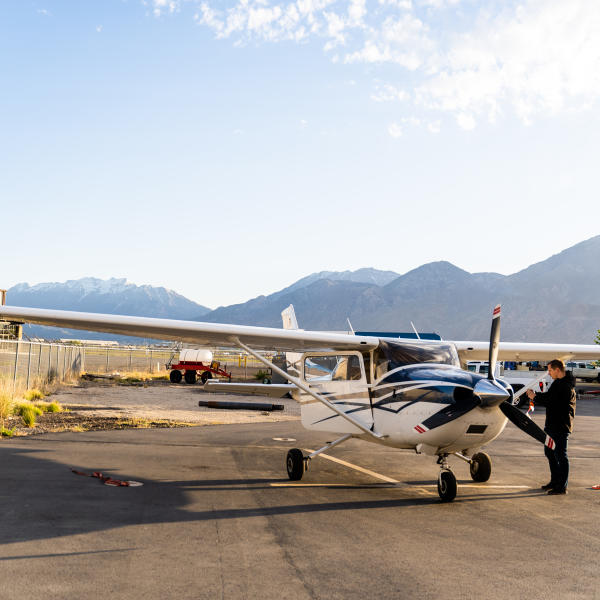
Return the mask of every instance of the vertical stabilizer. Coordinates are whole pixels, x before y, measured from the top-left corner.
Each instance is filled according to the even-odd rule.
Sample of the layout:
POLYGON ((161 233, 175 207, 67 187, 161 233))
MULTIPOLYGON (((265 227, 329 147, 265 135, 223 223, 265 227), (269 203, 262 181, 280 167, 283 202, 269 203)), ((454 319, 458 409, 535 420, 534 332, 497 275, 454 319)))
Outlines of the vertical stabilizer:
POLYGON ((283 323, 283 328, 287 330, 298 330, 298 325, 294 308, 291 303, 287 308, 283 310, 281 314, 283 323))

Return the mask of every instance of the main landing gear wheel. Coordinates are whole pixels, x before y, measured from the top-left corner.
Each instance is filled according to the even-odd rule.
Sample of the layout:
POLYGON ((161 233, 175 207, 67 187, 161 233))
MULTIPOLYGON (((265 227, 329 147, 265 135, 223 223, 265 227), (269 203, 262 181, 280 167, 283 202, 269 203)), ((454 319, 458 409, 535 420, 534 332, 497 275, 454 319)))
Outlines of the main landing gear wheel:
POLYGON ((176 384, 180 383, 182 379, 182 372, 176 369, 170 372, 169 377, 171 383, 175 383, 176 384))
POLYGON ((301 479, 305 470, 305 460, 302 451, 299 449, 295 448, 288 451, 286 462, 287 472, 290 480, 296 481, 301 479))
POLYGON ((190 370, 186 370, 184 375, 184 379, 187 384, 194 384, 196 381, 196 371, 190 370))
POLYGON ((450 502, 455 499, 457 492, 457 483, 456 478, 452 472, 448 470, 442 470, 439 475, 438 482, 438 493, 442 502, 450 502))
POLYGON ((470 474, 472 479, 477 482, 484 482, 489 480, 492 466, 491 459, 488 454, 481 452, 473 455, 471 459, 470 468, 470 474))
POLYGON ((203 385, 205 384, 207 380, 212 379, 212 373, 209 371, 204 371, 201 376, 200 378, 203 385))

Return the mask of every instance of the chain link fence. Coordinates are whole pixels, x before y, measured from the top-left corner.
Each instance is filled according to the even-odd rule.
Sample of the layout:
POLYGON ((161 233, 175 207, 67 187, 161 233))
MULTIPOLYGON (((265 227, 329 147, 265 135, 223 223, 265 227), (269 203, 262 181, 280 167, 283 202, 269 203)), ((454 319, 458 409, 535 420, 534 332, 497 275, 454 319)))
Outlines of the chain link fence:
MULTIPOLYGON (((157 373, 166 369, 167 364, 178 358, 180 348, 78 346, 78 345, 9 340, 0 340, 0 378, 27 388, 33 387, 43 382, 64 381, 79 377, 84 372, 98 374, 120 372, 144 372, 157 373)), ((221 368, 232 372, 237 377, 252 379, 255 373, 265 367, 255 357, 236 351, 212 348, 213 360, 221 362, 221 368)), ((266 358, 272 358, 272 353, 265 353, 266 358)))
POLYGON ((0 345, 0 378, 12 381, 14 385, 18 383, 28 388, 42 381, 63 381, 81 374, 84 357, 83 348, 58 344, 8 340, 1 340, 0 345))

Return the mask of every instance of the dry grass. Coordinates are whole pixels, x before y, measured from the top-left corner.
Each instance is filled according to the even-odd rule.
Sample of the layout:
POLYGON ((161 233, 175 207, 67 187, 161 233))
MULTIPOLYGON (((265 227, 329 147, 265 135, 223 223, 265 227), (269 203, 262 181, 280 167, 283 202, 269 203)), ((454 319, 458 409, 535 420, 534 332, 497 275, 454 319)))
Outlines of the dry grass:
POLYGON ((32 401, 44 398, 45 394, 37 388, 32 388, 34 389, 29 389, 24 392, 23 394, 23 398, 28 401, 32 401))
POLYGON ((161 371, 157 372, 141 371, 129 371, 125 372, 120 372, 117 382, 125 384, 136 383, 142 383, 152 381, 169 380, 169 376, 167 372, 161 371))
POLYGON ((14 381, 10 378, 0 378, 0 436, 12 436, 14 428, 10 430, 5 428, 5 420, 14 415, 20 416, 27 427, 34 427, 37 417, 46 412, 62 412, 62 407, 56 402, 43 402, 33 403, 34 400, 38 400, 55 391, 58 385, 37 380, 33 388, 27 389, 21 380, 14 381))

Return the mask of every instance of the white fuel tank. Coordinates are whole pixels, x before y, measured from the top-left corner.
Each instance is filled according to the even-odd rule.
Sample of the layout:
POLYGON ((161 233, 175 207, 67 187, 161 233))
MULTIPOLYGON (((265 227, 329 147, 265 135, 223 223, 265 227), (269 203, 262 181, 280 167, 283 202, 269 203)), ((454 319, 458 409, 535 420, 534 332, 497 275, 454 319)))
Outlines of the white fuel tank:
POLYGON ((180 362, 189 362, 202 363, 207 366, 209 366, 212 360, 213 354, 210 350, 204 349, 185 349, 180 352, 179 359, 180 362))

